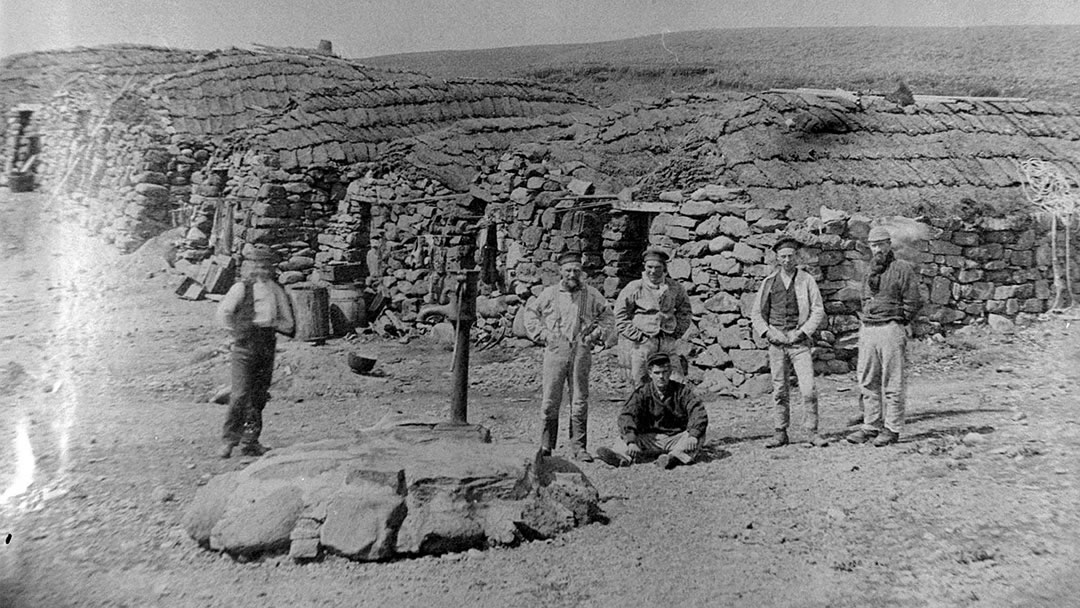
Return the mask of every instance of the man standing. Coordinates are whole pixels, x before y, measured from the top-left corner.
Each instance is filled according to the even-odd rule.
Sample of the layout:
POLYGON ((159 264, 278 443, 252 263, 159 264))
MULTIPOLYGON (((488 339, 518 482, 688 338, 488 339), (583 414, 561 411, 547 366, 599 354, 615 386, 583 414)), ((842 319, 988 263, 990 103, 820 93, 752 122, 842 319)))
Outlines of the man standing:
POLYGON ((612 448, 597 448, 597 457, 611 466, 629 466, 639 458, 658 454, 655 465, 664 469, 670 469, 680 464, 690 464, 696 458, 707 429, 708 418, 705 406, 687 385, 671 380, 672 369, 670 357, 665 353, 655 353, 647 360, 648 380, 636 388, 625 403, 618 419, 621 441, 612 448))
POLYGON ((242 279, 234 284, 223 298, 218 309, 218 322, 231 331, 233 342, 231 348, 231 368, 232 384, 229 401, 229 408, 223 428, 221 458, 229 458, 235 445, 242 443, 242 455, 259 456, 269 450, 258 442, 262 427, 262 412, 269 397, 268 391, 272 378, 277 332, 292 337, 295 333, 295 322, 291 302, 281 285, 276 282, 274 274, 276 255, 267 246, 254 246, 241 267, 242 279))
POLYGON ((560 268, 560 282, 546 288, 526 306, 524 316, 525 327, 530 339, 545 345, 542 376, 542 419, 541 448, 548 456, 555 449, 558 431, 558 421, 564 385, 568 388, 571 398, 569 433, 573 459, 591 463, 593 459, 587 450, 587 428, 590 368, 592 347, 605 342, 613 330, 614 320, 610 306, 598 290, 583 283, 582 257, 576 253, 565 253, 558 257, 560 268))
POLYGON ((903 427, 906 392, 906 344, 912 332, 912 325, 921 303, 918 280, 913 267, 909 262, 896 259, 892 250, 891 235, 884 227, 871 228, 868 239, 872 257, 869 271, 862 286, 861 299, 861 323, 858 348, 857 374, 860 387, 860 403, 863 408, 863 423, 860 429, 847 436, 847 441, 858 445, 874 437, 873 445, 880 447, 897 442, 903 427))
POLYGON ((796 258, 800 244, 792 238, 781 238, 774 247, 778 268, 765 278, 756 295, 750 315, 755 333, 767 339, 772 383, 774 435, 765 445, 766 449, 788 445, 790 375, 792 367, 797 378, 804 408, 804 424, 810 446, 824 447, 829 444, 818 432, 818 400, 814 379, 811 337, 823 321, 825 314, 823 302, 815 278, 807 272, 798 268, 796 258))
POLYGON ((641 278, 628 283, 617 297, 614 310, 616 325, 621 337, 623 350, 629 354, 630 374, 631 383, 635 385, 643 383, 647 377, 645 365, 649 356, 658 352, 666 352, 673 357, 678 368, 677 378, 685 378, 682 357, 685 349, 679 340, 691 325, 691 304, 684 288, 667 275, 668 254, 662 249, 651 247, 644 254, 644 270, 641 278))

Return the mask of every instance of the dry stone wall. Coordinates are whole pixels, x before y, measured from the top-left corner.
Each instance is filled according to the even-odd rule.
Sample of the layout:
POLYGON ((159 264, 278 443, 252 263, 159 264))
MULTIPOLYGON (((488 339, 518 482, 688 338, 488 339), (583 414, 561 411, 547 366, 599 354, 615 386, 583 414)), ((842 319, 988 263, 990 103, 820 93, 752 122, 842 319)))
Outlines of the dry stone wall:
MULTIPOLYGON (((816 277, 825 302, 827 320, 815 338, 815 369, 820 373, 843 373, 855 368, 860 282, 866 271, 868 253, 865 243, 871 219, 823 208, 820 216, 792 220, 792 210, 777 203, 765 208, 754 206, 744 190, 707 185, 686 197, 679 191, 662 192, 661 197, 679 205, 677 213, 657 214, 650 228, 649 242, 674 251, 668 272, 687 287, 693 305, 694 323, 686 338, 694 345, 692 363, 703 390, 732 395, 759 394, 769 391, 767 343, 751 333, 749 313, 758 286, 773 267, 772 245, 781 234, 797 236, 806 246, 802 252, 802 267, 816 277)), ((1048 276, 1050 250, 1038 225, 1028 216, 1007 217, 883 219, 896 236, 898 256, 917 264, 924 302, 916 329, 920 335, 934 334, 996 315, 1025 318, 1046 311, 1051 294, 1048 276)))

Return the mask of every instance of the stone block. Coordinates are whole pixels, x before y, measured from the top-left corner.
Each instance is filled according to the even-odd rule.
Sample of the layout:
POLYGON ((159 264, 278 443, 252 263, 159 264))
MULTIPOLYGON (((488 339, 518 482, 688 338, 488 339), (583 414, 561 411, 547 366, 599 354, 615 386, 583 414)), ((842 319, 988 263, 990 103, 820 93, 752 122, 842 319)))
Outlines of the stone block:
POLYGON ((1020 306, 1020 312, 1030 313, 1034 313, 1036 314, 1046 312, 1047 308, 1047 300, 1039 298, 1032 298, 1023 301, 1020 306))
POLYGON ((407 515, 405 499, 383 484, 352 484, 346 489, 338 491, 329 501, 326 508, 326 518, 320 530, 320 541, 329 551, 358 560, 367 561, 385 559, 393 554, 396 533, 407 515))
POLYGON ((719 395, 733 395, 735 392, 735 386, 724 371, 717 369, 708 369, 704 372, 702 381, 699 387, 700 391, 713 393, 719 395))
POLYGON ((708 200, 711 201, 719 201, 735 199, 743 192, 741 189, 736 189, 710 184, 698 189, 691 194, 691 200, 698 201, 708 200))
POLYGON ((967 269, 960 271, 957 280, 960 283, 971 283, 979 280, 983 277, 984 271, 977 269, 967 269))
POLYGON ((692 236, 690 229, 680 226, 668 225, 665 231, 665 234, 672 239, 676 241, 687 241, 691 240, 692 236))
POLYGON ((667 267, 669 275, 676 280, 681 280, 689 278, 691 273, 691 268, 690 264, 687 260, 680 258, 677 258, 670 260, 667 267))
POLYGON ((979 245, 981 240, 979 234, 974 232, 954 232, 952 242, 957 245, 964 247, 971 247, 979 245))
POLYGON ((746 264, 757 264, 763 261, 764 258, 763 251, 740 242, 736 244, 732 252, 733 256, 740 262, 746 264))
POLYGON ((209 539, 210 548, 233 553, 255 553, 285 549, 289 546, 291 532, 304 506, 303 493, 299 486, 285 485, 257 499, 238 500, 234 494, 223 517, 214 526, 209 539))
POLYGON ((679 209, 680 214, 693 218, 701 218, 711 216, 715 211, 715 205, 710 201, 692 200, 682 204, 679 209))
POLYGON ((723 216, 718 227, 720 233, 738 239, 750 235, 750 228, 746 221, 742 218, 728 215, 730 216, 723 216))
POLYGON ((768 355, 766 350, 731 350, 729 354, 734 365, 738 369, 747 374, 755 374, 768 370, 768 355))
POLYGON ((949 303, 952 298, 952 290, 953 282, 946 278, 940 276, 934 278, 931 284, 930 297, 930 301, 934 304, 943 305, 949 303))
POLYGON ((658 195, 658 199, 663 202, 682 203, 685 197, 683 191, 679 190, 672 190, 670 191, 663 191, 658 195))
POLYGON ((727 255, 714 255, 712 256, 707 256, 704 260, 712 270, 720 274, 731 275, 740 273, 741 266, 735 258, 727 255))
POLYGON ((694 358, 694 364, 703 368, 718 368, 728 364, 731 360, 726 349, 721 344, 712 344, 694 358))
POLYGON ((769 395, 772 389, 771 376, 766 373, 759 373, 746 379, 740 387, 743 393, 749 397, 759 397, 769 395))
POLYGON ((719 253, 733 250, 736 244, 734 240, 725 235, 720 235, 711 239, 708 243, 708 251, 711 253, 719 253))
POLYGON ((727 293, 722 292, 717 294, 705 301, 705 308, 711 312, 718 313, 724 313, 737 312, 741 309, 739 299, 732 295, 727 293))
POLYGON ((743 340, 749 339, 749 329, 737 326, 730 326, 721 330, 717 338, 718 345, 727 350, 738 349, 743 340))
POLYGON ((699 237, 708 239, 717 236, 719 233, 722 216, 718 215, 713 215, 698 223, 693 232, 699 237))
POLYGON ((932 240, 929 244, 929 252, 936 255, 959 256, 963 253, 963 249, 961 246, 942 240, 932 240))

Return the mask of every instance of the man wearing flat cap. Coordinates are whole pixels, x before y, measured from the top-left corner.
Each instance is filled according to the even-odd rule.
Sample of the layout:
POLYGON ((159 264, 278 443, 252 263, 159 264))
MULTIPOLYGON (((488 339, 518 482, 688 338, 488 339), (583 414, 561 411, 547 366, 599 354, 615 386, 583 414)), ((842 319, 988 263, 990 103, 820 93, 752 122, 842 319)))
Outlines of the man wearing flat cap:
POLYGON ((649 247, 643 255, 644 269, 641 278, 630 282, 622 289, 615 302, 614 313, 624 352, 629 355, 630 378, 632 384, 640 384, 647 378, 645 362, 652 353, 665 352, 671 356, 677 379, 686 377, 682 357, 688 349, 679 341, 691 324, 691 305, 685 289, 667 274, 667 264, 669 257, 666 251, 657 247, 649 247))
POLYGON ((804 409, 804 426, 809 446, 824 447, 829 444, 818 432, 818 398, 815 386, 812 353, 812 336, 825 318, 824 306, 816 280, 811 274, 797 266, 797 256, 800 245, 795 239, 784 237, 774 245, 777 269, 765 278, 758 290, 750 312, 754 334, 767 339, 772 383, 774 436, 765 444, 765 448, 777 448, 788 444, 790 415, 789 399, 791 370, 795 372, 804 409))
POLYGON ((541 449, 549 456, 556 447, 559 417, 564 385, 568 390, 571 400, 569 431, 572 458, 586 462, 594 461, 587 448, 588 406, 592 348, 607 341, 614 331, 614 319, 609 304, 599 291, 583 282, 582 260, 580 253, 564 253, 558 257, 560 281, 546 288, 525 306, 524 324, 530 338, 545 346, 542 371, 541 430, 541 449))
POLYGON ((248 456, 259 456, 269 449, 259 443, 262 426, 262 413, 268 401, 276 347, 276 332, 292 337, 295 333, 295 320, 291 302, 283 287, 276 282, 274 273, 277 256, 268 246, 257 245, 249 248, 241 266, 241 279, 234 284, 222 299, 217 312, 218 322, 230 331, 233 341, 231 348, 231 388, 228 413, 224 424, 220 457, 229 458, 235 446, 242 444, 241 454, 248 456))
POLYGON ((708 416, 704 405, 689 387, 672 379, 672 361, 668 353, 654 353, 647 359, 648 381, 636 387, 625 403, 618 418, 620 439, 612 448, 602 447, 597 449, 597 457, 607 464, 617 467, 628 466, 644 458, 656 456, 655 465, 663 469, 690 464, 696 459, 707 430, 708 416))
POLYGON ((890 232, 882 226, 874 226, 868 236, 871 254, 870 269, 862 285, 857 374, 860 390, 859 400, 863 410, 863 423, 861 428, 847 436, 848 442, 860 444, 873 438, 873 445, 880 447, 897 442, 903 429, 906 392, 906 348, 913 322, 921 304, 918 278, 911 263, 894 258, 890 232))

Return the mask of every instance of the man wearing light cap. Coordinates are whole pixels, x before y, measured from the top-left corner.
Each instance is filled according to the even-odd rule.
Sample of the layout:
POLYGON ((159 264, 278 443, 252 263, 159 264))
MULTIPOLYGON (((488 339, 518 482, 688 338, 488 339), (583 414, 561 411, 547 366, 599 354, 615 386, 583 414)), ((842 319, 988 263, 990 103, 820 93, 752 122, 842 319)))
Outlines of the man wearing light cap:
POLYGON ((863 410, 863 423, 860 429, 847 436, 847 441, 858 445, 873 438, 873 445, 880 447, 897 442, 903 429, 906 392, 906 345, 911 332, 911 326, 920 307, 919 283, 913 267, 909 262, 895 258, 892 250, 891 235, 885 227, 877 226, 870 230, 868 237, 871 254, 870 269, 862 285, 861 298, 861 323, 858 347, 857 375, 860 388, 859 400, 863 410))
POLYGON ((614 309, 616 325, 623 343, 622 348, 629 356, 630 378, 632 384, 640 384, 646 380, 646 362, 649 356, 658 352, 667 352, 672 358, 676 377, 685 378, 682 356, 687 350, 679 340, 691 325, 691 305, 685 289, 667 275, 668 253, 657 247, 649 247, 643 255, 644 265, 642 277, 627 284, 617 297, 614 309))
POLYGON ((648 381, 636 387, 625 403, 618 418, 620 440, 612 448, 602 447, 597 449, 597 458, 614 467, 628 466, 645 457, 656 456, 655 465, 663 469, 670 469, 676 466, 690 464, 696 459, 707 430, 708 417, 704 404, 687 385, 672 380, 672 362, 668 353, 654 353, 647 359, 648 381))
POLYGON ((269 247, 257 245, 250 248, 241 267, 241 280, 236 282, 224 296, 218 308, 218 321, 231 332, 233 340, 231 348, 231 387, 228 411, 223 429, 220 457, 229 458, 235 445, 242 443, 242 455, 259 456, 269 449, 259 443, 262 426, 262 413, 269 397, 276 346, 276 332, 292 337, 295 333, 295 320, 291 302, 281 285, 276 282, 274 272, 277 256, 269 247))
POLYGON ((815 278, 806 271, 798 268, 796 259, 800 243, 792 238, 782 238, 774 246, 778 268, 765 278, 757 292, 750 314, 755 334, 767 339, 773 392, 773 437, 765 444, 765 448, 776 448, 789 443, 788 430, 790 419, 790 373, 793 369, 797 378, 804 408, 804 425, 809 446, 824 447, 829 444, 818 432, 818 400, 814 379, 811 337, 825 318, 824 306, 815 278))
POLYGON ((571 400, 569 434, 573 459, 587 462, 594 461, 587 449, 589 382, 592 348, 607 341, 614 331, 614 320, 610 306, 598 290, 583 283, 582 259, 579 253, 564 253, 558 257, 560 282, 547 287, 525 307, 524 324, 530 339, 545 345, 542 374, 541 429, 541 450, 549 456, 556 447, 559 415, 564 385, 568 390, 571 400))

